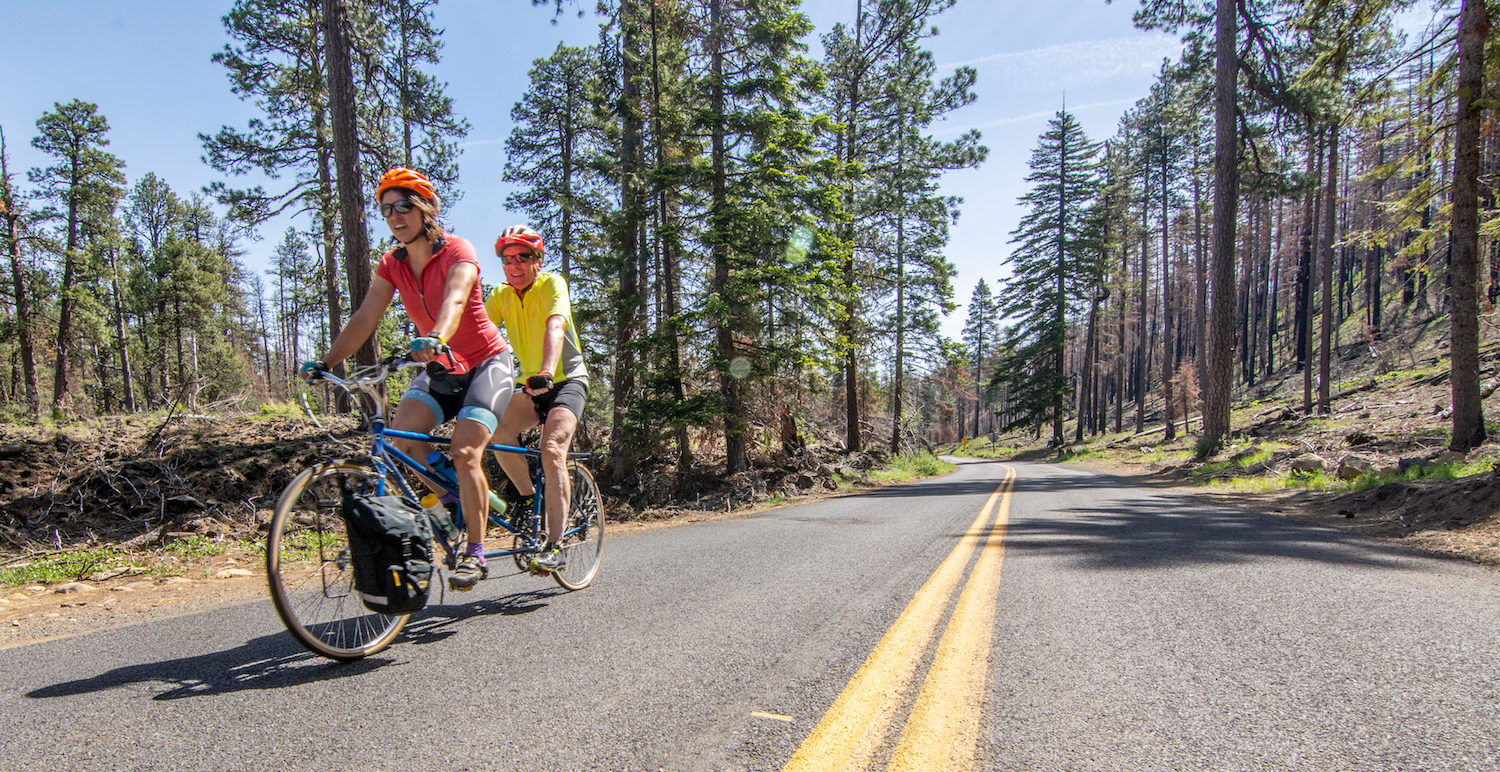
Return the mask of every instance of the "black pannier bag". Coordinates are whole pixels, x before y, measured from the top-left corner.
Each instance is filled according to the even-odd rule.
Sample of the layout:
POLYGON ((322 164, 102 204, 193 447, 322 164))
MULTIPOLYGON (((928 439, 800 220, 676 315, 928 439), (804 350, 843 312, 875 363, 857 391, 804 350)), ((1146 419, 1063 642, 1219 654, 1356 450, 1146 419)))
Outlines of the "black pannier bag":
POLYGON ((368 610, 386 614, 408 614, 421 609, 427 601, 429 585, 433 571, 431 525, 425 513, 415 504, 400 496, 371 496, 347 493, 343 497, 342 514, 347 526, 355 588, 368 610))

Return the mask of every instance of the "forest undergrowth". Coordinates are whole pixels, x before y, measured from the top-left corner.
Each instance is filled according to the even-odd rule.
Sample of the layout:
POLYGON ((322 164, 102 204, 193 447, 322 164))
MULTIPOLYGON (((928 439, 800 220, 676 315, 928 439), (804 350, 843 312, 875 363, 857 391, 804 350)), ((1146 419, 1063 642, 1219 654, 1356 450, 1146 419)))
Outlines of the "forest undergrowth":
MULTIPOLYGON (((142 414, 53 425, 0 424, 0 584, 77 579, 100 573, 93 569, 149 559, 154 554, 212 553, 211 548, 172 545, 255 540, 262 536, 280 491, 303 467, 332 458, 360 459, 368 436, 350 416, 325 420, 328 432, 273 406, 257 414, 190 415, 142 414)), ((845 454, 826 440, 799 438, 792 451, 767 444, 751 453, 752 468, 728 478, 712 469, 723 460, 700 455, 702 465, 683 472, 649 458, 631 466, 624 477, 612 480, 607 455, 591 462, 604 488, 608 520, 619 523, 669 520, 683 515, 722 514, 875 484, 885 484, 944 471, 931 455, 893 458, 879 452, 845 454)), ((491 458, 491 480, 504 480, 491 458)))

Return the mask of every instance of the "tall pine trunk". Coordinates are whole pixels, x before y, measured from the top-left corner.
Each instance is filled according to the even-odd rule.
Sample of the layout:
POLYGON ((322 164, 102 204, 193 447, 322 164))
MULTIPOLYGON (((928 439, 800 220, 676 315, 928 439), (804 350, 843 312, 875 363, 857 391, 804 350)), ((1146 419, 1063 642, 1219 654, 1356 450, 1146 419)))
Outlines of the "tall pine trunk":
MULTIPOLYGON (((1118 344, 1115 358, 1114 377, 1114 431, 1120 434, 1123 430, 1123 406, 1126 391, 1125 384, 1125 371, 1127 323, 1126 318, 1126 303, 1123 293, 1116 304, 1118 312, 1118 344)), ((1128 273, 1124 267, 1122 262, 1122 287, 1124 274, 1128 273)))
MULTIPOLYGON (((337 196, 331 167, 333 150, 327 139, 327 110, 321 105, 314 105, 312 112, 317 138, 316 158, 317 172, 316 204, 322 250, 323 286, 328 328, 328 344, 341 333, 343 312, 339 278, 336 237, 338 230, 335 200, 337 196)), ((313 45, 313 67, 316 72, 322 68, 318 46, 313 45)), ((341 390, 337 398, 339 411, 347 410, 347 396, 341 390)), ((346 372, 342 361, 333 371, 341 376, 346 372)))
POLYGON ((641 84, 642 60, 639 0, 628 0, 620 4, 622 89, 617 111, 621 119, 620 176, 622 219, 617 233, 620 253, 619 288, 619 306, 616 310, 613 412, 611 430, 611 444, 615 478, 623 477, 634 464, 635 450, 625 436, 625 417, 636 390, 636 365, 635 339, 642 315, 643 298, 639 294, 640 229, 642 218, 642 136, 643 130, 641 84))
POLYGON ((112 247, 107 249, 108 268, 110 273, 111 291, 111 302, 116 342, 116 351, 119 362, 122 392, 121 397, 124 408, 127 412, 134 413, 136 409, 133 381, 133 374, 128 349, 123 296, 116 259, 116 249, 112 247))
MULTIPOLYGON (((681 244, 674 225, 679 219, 679 194, 675 183, 663 185, 658 195, 658 227, 656 232, 661 263, 659 287, 662 297, 667 361, 673 398, 676 405, 684 405, 686 397, 683 382, 683 367, 680 342, 680 276, 681 244)), ((650 12, 652 71, 652 103, 654 132, 657 136, 655 162, 659 170, 667 168, 669 151, 673 154, 672 162, 677 162, 675 146, 669 149, 662 117, 662 91, 658 50, 660 28, 657 15, 657 4, 653 2, 650 12)), ((573 194, 572 185, 573 149, 576 131, 571 115, 564 116, 562 144, 563 191, 566 204, 562 211, 562 228, 564 236, 563 273, 568 278, 572 223, 573 194)), ((679 484, 685 482, 694 461, 686 420, 674 420, 674 432, 677 449, 677 469, 679 484)), ((573 79, 567 79, 566 104, 572 105, 575 99, 573 79)))
MULTIPOLYGON (((371 280, 370 252, 359 163, 356 108, 345 0, 323 0, 323 26, 328 76, 331 128, 341 227, 345 252, 344 262, 352 308, 358 308, 368 291, 371 280)), ((372 335, 356 352, 354 361, 366 365, 375 363, 380 355, 377 336, 372 335)))
MULTIPOLYGON (((843 323, 844 352, 842 361, 845 398, 846 449, 850 454, 862 450, 861 428, 859 423, 858 320, 858 294, 856 288, 857 248, 855 242, 855 224, 851 221, 845 227, 844 241, 849 251, 844 267, 844 290, 846 294, 843 323)), ((862 70, 851 79, 848 110, 845 116, 847 138, 844 144, 846 155, 844 162, 851 167, 858 155, 858 124, 860 108, 860 80, 864 74, 862 70)), ((862 50, 863 38, 863 0, 858 0, 856 4, 855 37, 855 50, 862 50)), ((845 193, 846 212, 851 215, 855 210, 854 184, 850 181, 845 193)))
POLYGON ((1075 431, 1075 442, 1082 442, 1086 424, 1091 435, 1094 428, 1095 373, 1094 362, 1096 354, 1097 315, 1102 297, 1099 289, 1095 288, 1092 294, 1086 325, 1085 346, 1080 382, 1079 401, 1075 431))
POLYGON ((71 355, 72 320, 75 303, 71 295, 76 280, 78 255, 79 203, 81 180, 76 155, 71 162, 73 171, 67 200, 66 240, 64 254, 64 269, 61 284, 58 288, 59 315, 56 336, 56 357, 54 365, 54 384, 52 400, 53 414, 59 413, 62 400, 69 387, 68 359, 71 355))
POLYGON ((1328 154, 1325 199, 1323 215, 1323 236, 1321 240, 1320 276, 1322 283, 1320 354, 1319 365, 1318 412, 1323 415, 1331 412, 1330 395, 1332 344, 1332 335, 1337 322, 1334 311, 1333 295, 1334 281, 1334 243, 1336 239, 1336 211, 1339 151, 1339 126, 1335 124, 1329 128, 1328 154))
MULTIPOLYGON (((1382 302, 1381 281, 1384 268, 1383 254, 1385 247, 1381 244, 1372 242, 1367 245, 1365 275, 1367 287, 1366 294, 1367 311, 1366 320, 1372 340, 1378 341, 1381 337, 1381 306, 1382 302)), ((1385 165, 1385 138, 1386 122, 1382 119, 1377 126, 1377 165, 1385 165)), ((1371 220, 1370 227, 1373 232, 1381 232, 1383 225, 1382 211, 1380 207, 1371 207, 1371 220)), ((1383 201, 1385 179, 1378 176, 1373 183, 1373 201, 1383 201)))
MULTIPOLYGON (((896 226, 897 237, 896 256, 896 329, 894 375, 892 387, 892 429, 890 450, 893 455, 900 453, 900 428, 903 405, 904 353, 906 326, 905 305, 906 284, 905 279, 905 256, 906 240, 904 191, 897 190, 901 208, 898 212, 896 226)), ((906 146, 904 137, 898 149, 898 179, 904 163, 906 146)))
POLYGON ((1163 389, 1164 440, 1173 441, 1177 433, 1172 414, 1173 396, 1174 342, 1173 312, 1169 244, 1169 182, 1164 163, 1161 178, 1161 209, 1162 225, 1161 240, 1163 324, 1164 328, 1163 389))
POLYGON ((1202 215, 1203 211, 1200 165, 1197 155, 1199 144, 1195 135, 1194 147, 1193 189, 1194 239, 1194 273, 1195 277, 1193 330, 1194 350, 1194 362, 1199 373, 1204 371, 1206 364, 1206 328, 1207 282, 1203 219, 1202 215))
POLYGON ((40 402, 33 333, 33 316, 28 289, 27 266, 21 250, 18 217, 6 216, 10 239, 11 280, 15 303, 18 344, 28 415, 40 419, 40 402))
POLYGON ((1154 332, 1151 327, 1149 301, 1149 256, 1147 246, 1148 232, 1146 226, 1148 204, 1144 200, 1142 204, 1141 243, 1137 331, 1135 371, 1135 387, 1136 403, 1135 430, 1138 434, 1144 431, 1144 404, 1149 392, 1149 354, 1154 332))
POLYGON ((1218 0, 1216 26, 1214 205, 1211 283, 1212 300, 1208 366, 1204 379, 1205 408, 1203 434, 1214 445, 1223 444, 1230 430, 1230 412, 1233 373, 1235 276, 1233 258, 1238 190, 1237 157, 1238 148, 1235 109, 1237 90, 1237 22, 1236 3, 1231 0, 1218 0))
POLYGON ((712 0, 710 7, 709 51, 710 69, 710 109, 714 122, 710 139, 712 172, 710 215, 710 228, 719 232, 712 245, 713 291, 719 298, 720 309, 716 325, 717 357, 720 361, 720 388, 725 404, 726 474, 732 475, 746 468, 748 463, 748 423, 740 379, 734 373, 735 348, 733 333, 734 314, 740 302, 731 284, 731 253, 725 238, 728 220, 726 137, 726 106, 724 52, 725 32, 721 0, 712 0))
MULTIPOLYGON (((1314 351, 1313 328, 1315 311, 1318 267, 1318 233, 1322 202, 1319 188, 1315 187, 1308 191, 1303 250, 1304 269, 1302 305, 1303 323, 1299 354, 1303 369, 1303 415, 1311 415, 1314 406, 1312 373, 1314 365, 1314 351)), ((1316 162, 1309 177, 1313 180, 1322 180, 1323 148, 1321 136, 1315 135, 1313 143, 1316 147, 1316 162)))
POLYGON ((1452 391, 1453 409, 1451 449, 1465 453, 1486 439, 1479 385, 1477 281, 1478 277, 1478 180, 1480 172, 1480 133, 1483 104, 1481 100, 1484 83, 1484 49, 1491 28, 1484 0, 1464 0, 1460 14, 1458 94, 1458 107, 1455 146, 1451 243, 1453 248, 1450 282, 1452 317, 1452 391))
POLYGON ((40 419, 40 396, 35 357, 35 345, 33 335, 34 312, 31 307, 28 267, 21 248, 21 215, 15 202, 8 165, 8 154, 5 144, 3 129, 0 129, 0 185, 4 186, 0 218, 4 218, 8 239, 12 291, 16 315, 15 324, 22 377, 25 389, 25 401, 29 416, 40 419))

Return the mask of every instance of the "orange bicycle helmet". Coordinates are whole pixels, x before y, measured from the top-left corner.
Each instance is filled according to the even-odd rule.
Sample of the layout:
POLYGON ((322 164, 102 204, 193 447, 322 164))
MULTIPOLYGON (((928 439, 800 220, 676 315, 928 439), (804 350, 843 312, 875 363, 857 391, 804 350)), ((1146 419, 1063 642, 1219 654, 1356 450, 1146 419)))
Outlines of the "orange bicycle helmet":
POLYGON ((398 167, 392 168, 383 174, 378 184, 376 196, 377 202, 386 190, 392 188, 402 188, 410 190, 418 195, 427 199, 436 204, 438 200, 434 188, 430 179, 421 173, 405 167, 398 167))
POLYGON ((543 239, 536 231, 525 225, 514 225, 504 230, 495 243, 495 252, 497 256, 502 256, 503 250, 506 246, 515 245, 522 245, 528 247, 539 257, 545 255, 545 247, 543 239))

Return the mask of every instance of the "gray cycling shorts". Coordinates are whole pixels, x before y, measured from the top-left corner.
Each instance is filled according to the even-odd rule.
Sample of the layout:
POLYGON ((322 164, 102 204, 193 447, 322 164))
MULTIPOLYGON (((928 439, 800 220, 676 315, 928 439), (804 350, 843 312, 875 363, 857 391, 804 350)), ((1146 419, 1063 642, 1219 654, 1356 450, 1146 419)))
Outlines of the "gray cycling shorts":
POLYGON ((508 349, 483 361, 473 369, 466 387, 460 393, 448 394, 443 388, 435 389, 430 377, 424 369, 402 395, 402 401, 413 399, 427 406, 438 425, 454 419, 465 419, 480 423, 493 432, 498 424, 498 418, 508 405, 515 388, 514 357, 508 349))

